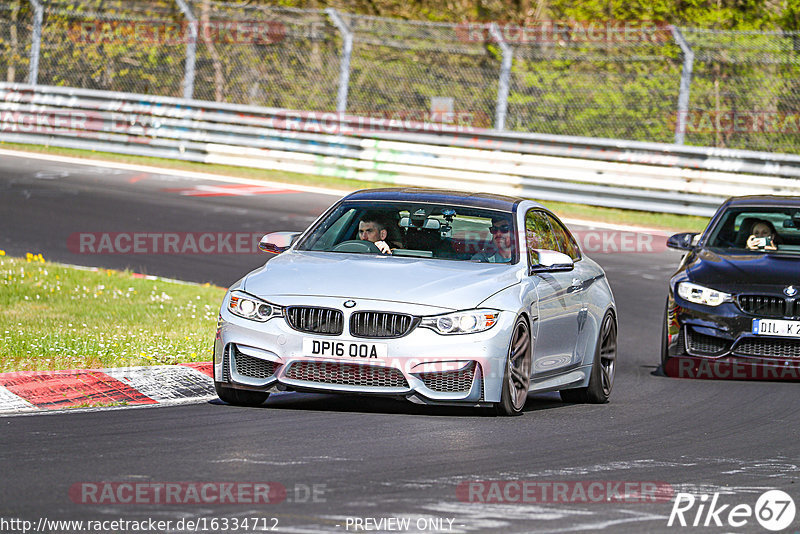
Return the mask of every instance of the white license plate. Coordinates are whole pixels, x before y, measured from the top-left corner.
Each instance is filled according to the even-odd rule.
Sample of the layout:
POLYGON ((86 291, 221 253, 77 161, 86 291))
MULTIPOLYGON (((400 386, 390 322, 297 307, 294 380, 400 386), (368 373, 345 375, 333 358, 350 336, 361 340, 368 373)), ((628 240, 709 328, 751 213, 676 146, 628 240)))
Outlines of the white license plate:
POLYGON ((777 320, 767 319, 754 319, 752 325, 752 333, 758 335, 767 335, 789 337, 800 337, 800 321, 777 320))
POLYGON ((324 357, 330 357, 354 359, 371 359, 386 358, 388 355, 388 346, 384 343, 373 343, 305 338, 303 340, 303 353, 305 356, 324 357))

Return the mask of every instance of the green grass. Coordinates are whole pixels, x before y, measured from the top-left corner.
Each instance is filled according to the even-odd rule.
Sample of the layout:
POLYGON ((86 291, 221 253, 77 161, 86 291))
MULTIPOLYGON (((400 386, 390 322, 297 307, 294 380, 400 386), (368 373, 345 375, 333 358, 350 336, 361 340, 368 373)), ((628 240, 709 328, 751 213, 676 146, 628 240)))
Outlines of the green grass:
POLYGON ((208 285, 194 285, 135 277, 132 273, 103 269, 92 271, 45 262, 41 257, 11 258, 0 251, 0 372, 114 367, 165 364, 211 360, 218 309, 226 290, 208 285))
MULTIPOLYGON (((81 158, 192 171, 236 177, 266 180, 286 183, 330 188, 345 191, 359 189, 385 187, 386 184, 286 172, 213 164, 207 164, 168 159, 126 155, 75 149, 0 142, 0 148, 81 158)), ((544 201, 541 202, 561 217, 628 225, 666 229, 676 231, 702 231, 708 223, 709 218, 637 211, 558 202, 544 201)))

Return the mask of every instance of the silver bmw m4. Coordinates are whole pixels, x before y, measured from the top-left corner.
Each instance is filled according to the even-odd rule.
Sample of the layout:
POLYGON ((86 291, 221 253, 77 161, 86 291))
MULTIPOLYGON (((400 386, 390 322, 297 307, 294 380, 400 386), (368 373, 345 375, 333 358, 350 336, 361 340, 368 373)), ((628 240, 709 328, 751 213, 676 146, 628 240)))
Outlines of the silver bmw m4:
POLYGON ((550 211, 535 202, 503 196, 417 189, 382 189, 354 192, 335 203, 303 233, 276 232, 263 237, 260 247, 273 257, 230 287, 222 303, 214 350, 214 377, 217 394, 228 404, 261 405, 273 391, 304 391, 392 396, 419 403, 490 407, 507 416, 522 413, 529 392, 559 391, 564 402, 606 403, 613 387, 617 352, 617 316, 612 293, 602 267, 583 254, 570 232, 550 211))

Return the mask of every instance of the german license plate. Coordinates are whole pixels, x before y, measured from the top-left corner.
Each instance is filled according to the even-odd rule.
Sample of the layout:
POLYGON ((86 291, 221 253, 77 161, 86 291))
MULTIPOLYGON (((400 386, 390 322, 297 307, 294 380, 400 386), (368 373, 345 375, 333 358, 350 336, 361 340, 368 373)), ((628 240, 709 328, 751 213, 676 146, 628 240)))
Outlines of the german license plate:
POLYGON ((800 321, 777 320, 767 319, 754 319, 752 325, 752 333, 758 335, 766 335, 788 337, 800 337, 800 321))
POLYGON ((358 359, 369 359, 386 358, 388 355, 388 346, 384 343, 373 343, 303 338, 303 352, 304 356, 347 358, 358 359))

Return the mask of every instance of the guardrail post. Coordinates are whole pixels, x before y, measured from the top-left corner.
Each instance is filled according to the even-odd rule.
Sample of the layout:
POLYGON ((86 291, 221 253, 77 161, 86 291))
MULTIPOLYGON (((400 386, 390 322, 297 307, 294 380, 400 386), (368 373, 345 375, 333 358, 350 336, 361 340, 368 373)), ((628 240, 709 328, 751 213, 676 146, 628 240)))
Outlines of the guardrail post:
POLYGON ((673 36, 677 43, 680 47, 684 56, 683 61, 678 102, 677 116, 675 130, 675 144, 682 145, 685 139, 686 124, 688 117, 690 90, 694 57, 694 53, 690 46, 678 28, 674 25, 670 27, 673 36))
POLYGON ((502 52, 502 60, 498 86, 498 90, 495 114, 495 129, 502 132, 505 128, 505 123, 507 112, 507 103, 508 99, 510 74, 513 58, 513 48, 507 44, 501 33, 498 24, 493 22, 490 26, 489 30, 491 35, 496 41, 500 47, 502 52))
POLYGON ((36 0, 29 0, 34 12, 34 21, 32 38, 28 82, 31 85, 37 85, 38 81, 38 74, 42 33, 43 15, 43 6, 36 0))
POLYGON ((352 52, 353 34, 336 9, 328 7, 325 11, 339 31, 342 33, 343 42, 341 54, 339 78, 339 83, 337 95, 337 112, 344 113, 347 107, 351 56, 352 52))
POLYGON ((185 74, 183 84, 183 98, 188 99, 193 98, 193 94, 196 70, 196 50, 198 35, 198 21, 189 7, 184 0, 176 0, 177 4, 184 15, 188 19, 190 36, 186 48, 186 53, 185 74))

